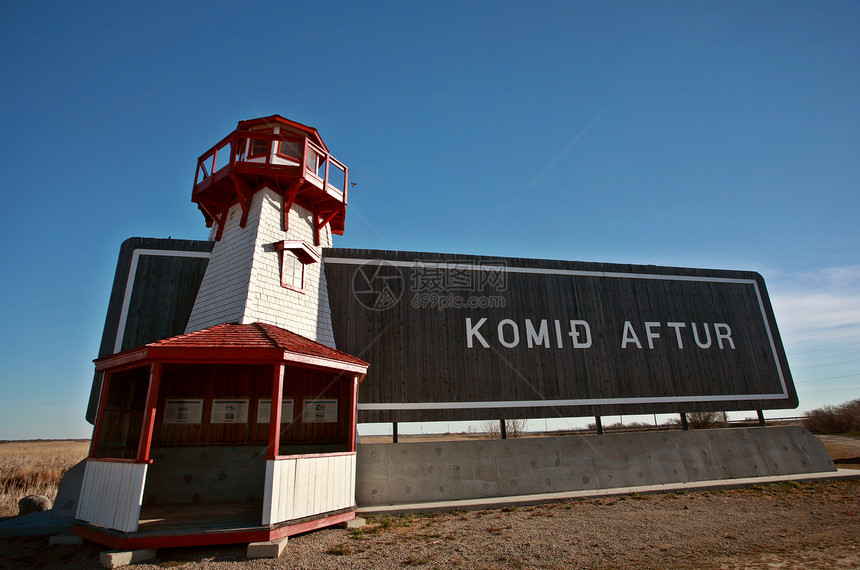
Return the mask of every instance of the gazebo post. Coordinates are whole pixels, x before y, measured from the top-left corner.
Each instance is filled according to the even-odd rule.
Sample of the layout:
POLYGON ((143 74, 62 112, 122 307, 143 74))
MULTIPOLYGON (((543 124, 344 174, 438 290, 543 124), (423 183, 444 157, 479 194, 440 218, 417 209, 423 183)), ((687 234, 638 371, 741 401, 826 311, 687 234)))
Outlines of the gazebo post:
POLYGON ((280 447, 280 430, 282 407, 283 383, 285 366, 281 363, 275 365, 272 384, 271 397, 269 435, 269 452, 266 458, 273 460, 278 456, 280 447))
POLYGON ((348 435, 350 450, 352 452, 356 452, 357 420, 357 409, 358 389, 359 379, 358 375, 353 375, 352 377, 350 397, 351 401, 349 432, 349 437, 348 435))
POLYGON ((150 375, 147 396, 138 449, 136 459, 138 463, 148 462, 149 457, 154 426, 162 366, 160 361, 154 361, 150 367, 150 375))
POLYGON ((101 387, 93 433, 88 458, 95 458, 98 450, 98 446, 101 434, 103 419, 111 377, 111 371, 105 371, 101 387))

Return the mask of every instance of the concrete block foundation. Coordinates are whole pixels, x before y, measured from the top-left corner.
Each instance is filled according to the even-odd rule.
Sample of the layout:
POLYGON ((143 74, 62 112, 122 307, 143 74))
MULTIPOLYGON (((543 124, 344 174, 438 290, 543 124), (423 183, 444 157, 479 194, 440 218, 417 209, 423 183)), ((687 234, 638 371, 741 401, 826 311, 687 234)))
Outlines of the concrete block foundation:
POLYGON ((821 442, 802 427, 789 426, 680 431, 667 431, 516 439, 358 445, 357 453, 356 500, 359 507, 460 500, 700 481, 837 471, 835 465, 821 442))
POLYGON ((125 566, 149 559, 155 558, 157 554, 157 550, 147 549, 142 550, 122 551, 110 551, 102 552, 100 556, 100 564, 106 568, 115 568, 125 566))
POLYGON ((250 559, 263 558, 278 558, 287 546, 288 538, 284 537, 279 539, 271 541, 250 543, 247 548, 246 557, 250 559))

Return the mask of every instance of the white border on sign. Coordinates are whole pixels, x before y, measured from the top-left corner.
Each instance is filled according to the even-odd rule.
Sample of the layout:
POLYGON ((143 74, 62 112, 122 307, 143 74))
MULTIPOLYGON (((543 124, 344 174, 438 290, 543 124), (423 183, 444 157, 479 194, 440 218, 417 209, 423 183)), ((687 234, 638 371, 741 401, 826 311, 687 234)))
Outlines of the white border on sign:
POLYGON ((130 303, 133 291, 135 278, 139 259, 142 256, 183 257, 208 258, 211 256, 210 252, 198 251, 174 250, 164 250, 141 248, 135 248, 132 253, 126 284, 124 291, 122 307, 120 313, 115 340, 114 349, 114 354, 120 352, 124 336, 130 303))
POLYGON ((362 265, 377 262, 405 268, 433 268, 445 270, 450 268, 511 273, 633 279, 736 284, 753 286, 782 389, 782 393, 732 395, 605 398, 558 400, 534 400, 471 402, 424 402, 402 403, 358 403, 358 410, 415 410, 517 408, 559 406, 575 406, 621 404, 675 403, 746 400, 779 400, 789 398, 784 375, 776 349, 774 338, 768 320, 757 280, 734 278, 630 273, 500 266, 450 262, 398 261, 379 259, 325 258, 325 264, 362 265))

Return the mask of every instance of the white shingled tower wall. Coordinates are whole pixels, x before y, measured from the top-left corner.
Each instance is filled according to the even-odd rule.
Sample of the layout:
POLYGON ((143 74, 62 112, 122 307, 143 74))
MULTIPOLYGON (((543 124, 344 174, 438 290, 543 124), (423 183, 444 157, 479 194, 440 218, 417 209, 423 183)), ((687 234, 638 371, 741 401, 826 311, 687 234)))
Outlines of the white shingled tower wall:
POLYGON ((229 212, 221 238, 215 244, 185 332, 190 332, 218 324, 232 322, 242 323, 263 322, 275 325, 330 346, 335 347, 326 283, 321 261, 305 265, 304 292, 282 287, 281 282, 281 257, 274 244, 286 240, 300 240, 321 255, 321 248, 331 246, 331 232, 328 224, 320 232, 320 246, 314 246, 313 218, 311 212, 294 203, 289 214, 289 231, 283 231, 281 222, 283 201, 279 193, 264 188, 254 194, 245 227, 239 227, 242 213, 240 205, 234 205, 229 212))

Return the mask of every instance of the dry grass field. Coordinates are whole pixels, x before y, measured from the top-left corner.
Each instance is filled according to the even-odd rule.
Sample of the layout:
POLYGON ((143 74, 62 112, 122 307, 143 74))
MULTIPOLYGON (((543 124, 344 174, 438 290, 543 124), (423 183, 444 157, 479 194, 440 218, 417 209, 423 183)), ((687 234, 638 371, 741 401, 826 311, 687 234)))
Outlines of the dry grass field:
POLYGON ((86 456, 89 448, 89 440, 57 440, 55 441, 21 441, 0 443, 0 520, 18 515, 18 499, 31 494, 43 495, 54 501, 62 475, 86 456))

